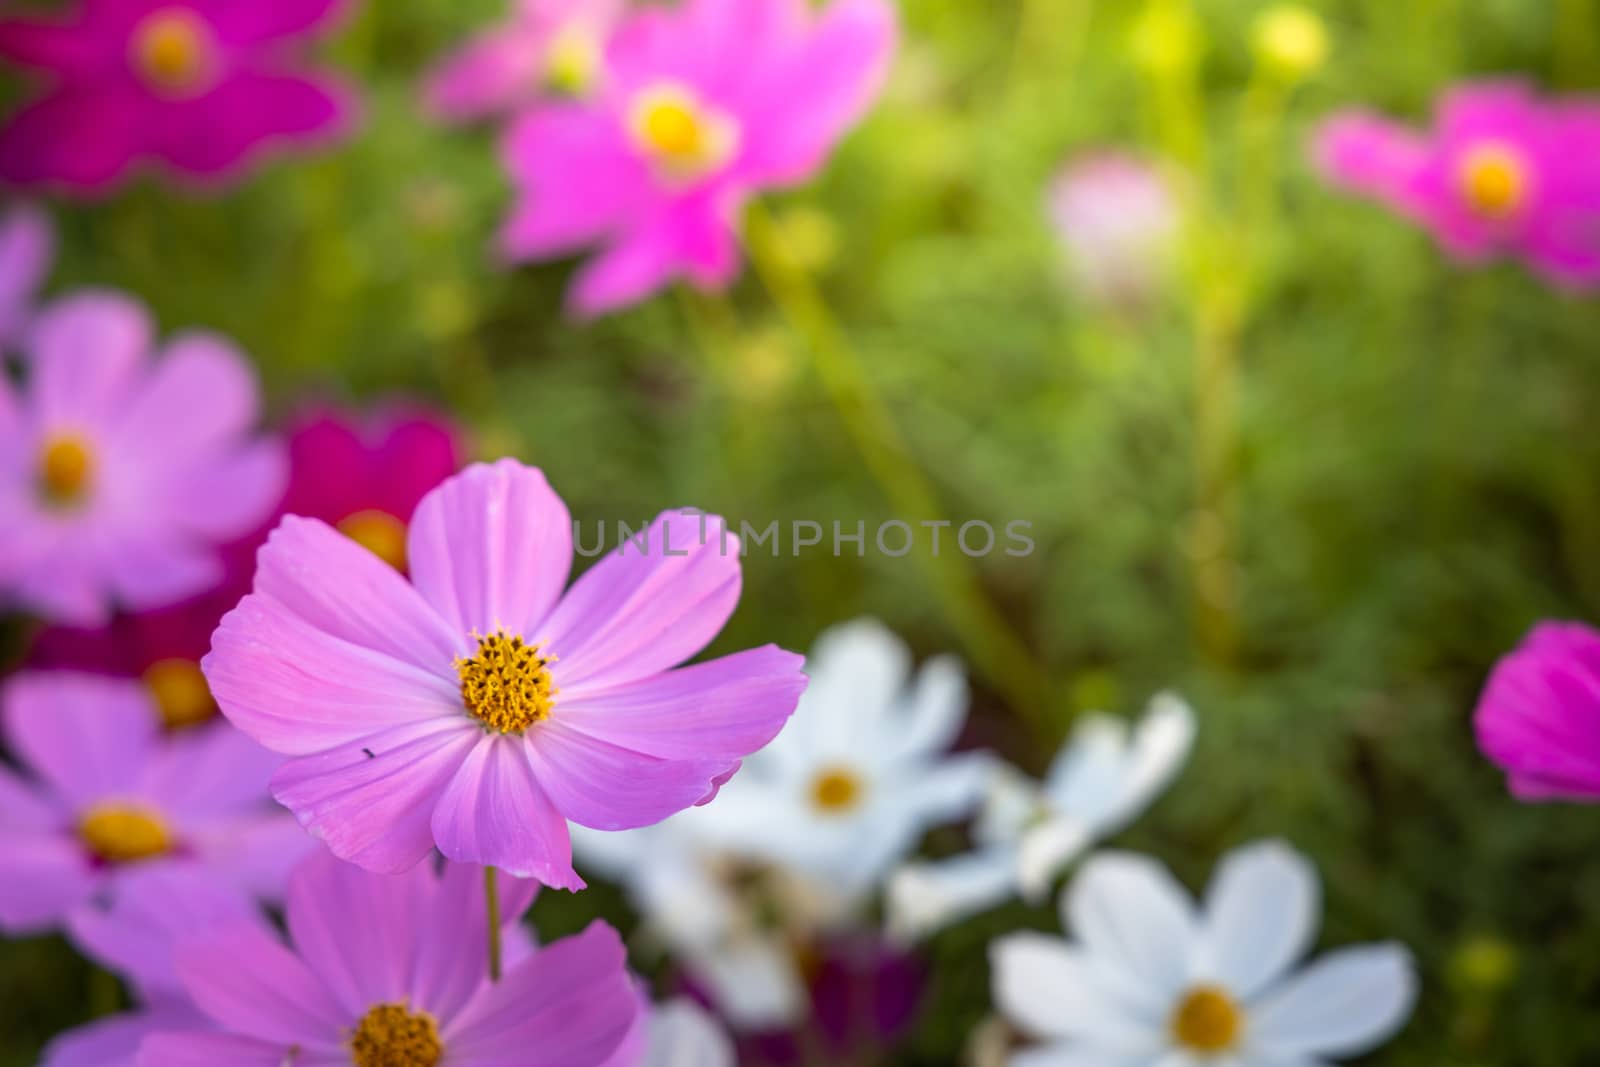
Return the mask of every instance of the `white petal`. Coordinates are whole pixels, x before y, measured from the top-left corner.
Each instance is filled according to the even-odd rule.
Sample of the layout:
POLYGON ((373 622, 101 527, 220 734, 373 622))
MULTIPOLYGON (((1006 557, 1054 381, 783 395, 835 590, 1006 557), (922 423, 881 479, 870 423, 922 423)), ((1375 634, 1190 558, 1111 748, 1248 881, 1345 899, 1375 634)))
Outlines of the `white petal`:
POLYGON ((1107 815, 1103 834, 1116 833, 1141 814, 1172 781, 1185 764, 1192 750, 1197 727, 1193 710, 1181 697, 1170 693, 1162 693, 1153 698, 1133 734, 1118 796, 1107 815))
POLYGON ((711 952, 693 954, 688 958, 689 969, 708 983, 717 1006, 734 1027, 744 1030, 768 1030, 781 1028, 798 1021, 805 1011, 805 995, 793 962, 781 948, 767 942, 752 939, 731 944, 711 952))
POLYGON ((1122 792, 1129 747, 1128 722, 1114 716, 1098 713, 1085 716, 1078 721, 1066 746, 1056 756, 1046 775, 1045 789, 1054 808, 1081 821, 1097 825, 1105 821, 1105 816, 1122 792))
POLYGON ((1092 835, 1085 825, 1067 817, 1055 817, 1026 831, 1022 838, 1019 860, 1019 879, 1023 895, 1032 903, 1036 903, 1048 893, 1058 873, 1092 844, 1092 835))
POLYGON ((928 758, 944 753, 954 743, 965 721, 968 707, 969 691, 961 662, 953 656, 939 656, 928 660, 918 672, 914 686, 903 702, 901 716, 894 736, 889 738, 891 751, 897 760, 928 758))
POLYGON ((972 852, 945 860, 907 865, 892 875, 888 883, 886 903, 890 935, 903 940, 916 939, 999 904, 1013 896, 1017 890, 1016 878, 1017 858, 1013 850, 1003 847, 972 852))
POLYGON ((1098 1048, 1089 1048, 1077 1043, 1042 1046, 1020 1050, 1011 1054, 1007 1060, 1007 1067, 1151 1067, 1150 1055, 1108 1053, 1098 1048))
POLYGON ((818 638, 804 668, 811 682, 795 716, 796 725, 808 711, 815 715, 811 731, 818 740, 847 741, 878 725, 897 700, 910 672, 910 653, 902 640, 876 619, 864 618, 832 627, 818 638))
POLYGON ((1222 862, 1207 894, 1203 937, 1195 977, 1219 982, 1241 999, 1250 1000, 1283 974, 1312 947, 1319 923, 1320 889, 1316 872, 1306 858, 1281 841, 1265 841, 1235 851, 1222 862))
POLYGON ((1075 1038, 1107 1051, 1136 1053, 1154 1051, 1163 1041, 1159 1026, 1126 1008, 1106 992, 1093 957, 1057 938, 1033 932, 1006 935, 990 945, 994 1003, 1007 1018, 1031 1036, 1049 1039, 1075 1038))
POLYGON ((1118 990, 1143 1004, 1166 1010, 1186 985, 1198 934, 1195 914, 1186 893, 1163 866, 1148 858, 1128 853, 1105 852, 1092 857, 1082 867, 1064 897, 1066 923, 1097 960, 1116 976, 1118 990))
POLYGON ((1251 1039, 1266 1053, 1281 1055, 1305 1054, 1335 1058, 1365 1053, 1394 1035, 1410 1017, 1417 997, 1418 982, 1409 951, 1403 946, 1393 943, 1352 948, 1328 954, 1261 1000, 1251 1011, 1251 1039))
POLYGON ((637 1067, 735 1067, 736 1062, 734 1046, 728 1036, 711 1016, 691 1001, 679 998, 653 1008, 650 1019, 647 1052, 637 1067))
POLYGON ((976 840, 983 845, 1012 844, 1018 842, 1027 826, 1047 807, 1045 795, 1038 784, 1018 769, 996 761, 988 781, 983 807, 973 829, 976 840))

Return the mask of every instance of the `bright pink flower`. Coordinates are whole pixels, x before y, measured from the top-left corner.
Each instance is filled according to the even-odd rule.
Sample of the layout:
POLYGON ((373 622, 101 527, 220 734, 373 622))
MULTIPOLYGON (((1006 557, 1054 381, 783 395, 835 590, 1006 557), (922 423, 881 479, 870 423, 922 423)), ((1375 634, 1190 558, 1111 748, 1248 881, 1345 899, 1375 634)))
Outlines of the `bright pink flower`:
POLYGON ((606 58, 608 76, 599 92, 586 101, 544 104, 529 111, 513 126, 504 154, 523 199, 502 233, 503 250, 516 261, 546 258, 597 245, 606 246, 579 276, 572 299, 578 312, 596 315, 636 301, 683 275, 702 288, 723 288, 739 270, 738 221, 745 201, 759 189, 799 184, 819 170, 836 142, 868 109, 882 81, 896 41, 895 10, 886 0, 834 0, 816 15, 801 0, 686 0, 678 11, 650 10, 631 18, 614 36, 606 58))
POLYGON ((1502 255, 1519 256, 1537 271, 1562 285, 1584 288, 1600 285, 1600 104, 1586 99, 1543 101, 1522 84, 1491 82, 1457 88, 1442 99, 1433 131, 1419 134, 1366 112, 1353 112, 1334 117, 1319 130, 1314 153, 1319 168, 1333 182, 1381 201, 1429 229, 1453 257, 1470 263, 1502 255))
POLYGON ((54 233, 47 216, 39 209, 27 204, 10 206, 0 217, 0 358, 21 338, 32 314, 36 296, 45 279, 54 258, 54 233))
MULTIPOLYGON (((320 852, 297 869, 289 887, 287 917, 292 948, 248 923, 181 944, 176 969, 187 991, 218 1031, 159 1035, 145 1039, 138 1062, 145 1067, 255 1067, 447 1063, 456 1067, 499 1067, 510 1064, 600 1067, 630 1032, 640 1007, 617 933, 602 923, 510 962, 498 984, 488 981, 482 870, 448 864, 442 874, 424 864, 399 877, 369 874, 320 852)), ((503 914, 520 915, 531 898, 531 886, 513 881, 504 890, 503 914)))
POLYGON ((88 193, 102 192, 125 176, 136 161, 157 159, 183 175, 212 181, 233 175, 263 148, 278 142, 319 145, 346 132, 352 112, 350 93, 328 77, 303 73, 293 53, 299 40, 329 23, 338 0, 273 0, 269 3, 225 0, 84 0, 68 17, 47 21, 17 17, 0 20, 0 56, 46 73, 49 86, 44 95, 22 108, 0 132, 0 177, 15 183, 60 185, 88 193))
POLYGON ((293 757, 273 778, 272 793, 339 856, 376 871, 403 872, 438 847, 450 859, 493 866, 561 888, 584 885, 572 868, 567 819, 604 831, 640 827, 710 798, 746 755, 771 741, 791 713, 804 686, 799 656, 768 646, 673 671, 712 640, 732 613, 740 593, 739 543, 717 517, 671 511, 587 572, 563 594, 574 552, 570 514, 538 470, 506 460, 470 467, 429 494, 416 511, 407 539, 411 581, 322 522, 286 517, 260 554, 253 593, 224 619, 203 666, 222 711, 266 747, 293 757))
POLYGON ((281 496, 286 466, 279 443, 250 437, 259 402, 251 365, 227 340, 194 332, 172 339, 159 360, 151 361, 152 327, 145 310, 127 298, 111 294, 86 294, 62 299, 40 313, 30 334, 31 361, 27 384, 19 392, 0 378, 0 592, 55 621, 79 625, 103 625, 114 602, 134 611, 164 606, 214 586, 225 576, 217 546, 256 528, 281 496))
POLYGON ((1143 304, 1160 288, 1172 265, 1181 223, 1178 200, 1159 170, 1144 160, 1116 151, 1099 151, 1069 160, 1051 184, 1047 202, 1050 219, 1067 252, 1067 261, 1075 284, 1088 300, 1124 307, 1143 304))
POLYGON ((0 854, 5 855, 5 877, 0 879, 0 927, 9 933, 38 932, 72 920, 80 909, 113 899, 127 879, 165 870, 224 879, 241 892, 269 898, 280 893, 288 870, 309 844, 292 819, 266 801, 265 785, 278 760, 227 725, 175 735, 165 735, 143 689, 127 681, 63 672, 17 675, 0 691, 6 744, 24 771, 20 776, 0 767, 0 854))
POLYGON ((505 113, 547 95, 581 96, 593 91, 604 76, 604 52, 610 33, 624 11, 626 0, 517 0, 510 20, 478 36, 441 63, 428 81, 426 95, 430 110, 447 121, 470 121, 505 113))
POLYGON ((1547 622, 1536 626, 1520 647, 1498 663, 1480 700, 1476 715, 1476 730, 1482 752, 1508 772, 1512 792, 1524 801, 1575 800, 1600 804, 1600 633, 1584 624, 1547 622))

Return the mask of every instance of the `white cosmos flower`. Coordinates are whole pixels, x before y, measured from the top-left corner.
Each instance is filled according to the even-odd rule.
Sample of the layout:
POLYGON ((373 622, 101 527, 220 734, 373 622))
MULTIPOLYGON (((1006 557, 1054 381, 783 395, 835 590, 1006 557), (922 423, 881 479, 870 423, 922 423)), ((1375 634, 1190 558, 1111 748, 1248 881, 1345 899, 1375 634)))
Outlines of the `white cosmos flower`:
POLYGON ((875 888, 933 825, 967 816, 979 804, 995 761, 986 754, 949 755, 948 750, 965 721, 968 697, 964 673, 952 657, 930 658, 913 677, 910 652, 902 641, 876 620, 863 619, 833 627, 820 636, 805 666, 810 682, 791 721, 773 742, 749 759, 708 810, 734 846, 857 899, 875 888))
POLYGON ((991 944, 994 995, 1001 1013, 1041 1045, 1011 1055, 1009 1067, 1324 1067, 1329 1061, 1362 1054, 1391 1037, 1410 1018, 1418 986, 1409 951, 1397 944, 1366 945, 1331 952, 1295 973, 1294 967, 1315 941, 1321 910, 1316 872, 1304 857, 1281 842, 1269 841, 1237 850, 1224 860, 1199 910, 1163 866, 1150 859, 1126 853, 1103 853, 1087 861, 1063 897, 1064 918, 1075 942, 1035 933, 1012 934, 991 944))
POLYGON ((693 1002, 683 998, 676 998, 653 1008, 648 1025, 647 1050, 636 1067, 736 1067, 736 1054, 733 1044, 721 1027, 710 1015, 693 1002))
POLYGON ((1163 693, 1154 698, 1137 726, 1120 717, 1098 714, 1084 717, 1040 784, 1010 767, 1000 768, 992 777, 984 809, 974 829, 976 850, 947 860, 909 864, 892 877, 888 897, 890 929, 901 937, 917 937, 1020 894, 1038 900, 1048 892, 1056 876, 1085 849, 1128 826, 1170 783, 1189 757, 1196 730, 1194 711, 1179 696, 1163 693))

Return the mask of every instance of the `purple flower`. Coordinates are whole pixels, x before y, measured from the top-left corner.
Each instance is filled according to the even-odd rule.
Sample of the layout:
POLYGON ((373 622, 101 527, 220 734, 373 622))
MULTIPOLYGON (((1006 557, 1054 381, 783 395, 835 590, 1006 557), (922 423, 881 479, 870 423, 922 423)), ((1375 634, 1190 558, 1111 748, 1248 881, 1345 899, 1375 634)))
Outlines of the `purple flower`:
POLYGON ((1172 264, 1182 222, 1176 196, 1158 169, 1138 158, 1114 151, 1100 151, 1070 160, 1050 185, 1047 204, 1049 217, 1066 250, 1072 281, 1087 299, 1110 306, 1135 307, 1144 304, 1161 288, 1172 264))
POLYGON ((1476 710, 1476 728, 1481 751, 1508 772, 1512 793, 1525 801, 1565 800, 1600 803, 1600 632, 1582 623, 1545 622, 1535 627, 1520 647, 1500 661, 1492 673, 1476 710))
MULTIPOLYGON (((305 861, 290 880, 287 913, 291 947, 247 922, 186 943, 177 950, 177 971, 186 990, 217 1031, 164 1034, 145 1039, 138 1062, 144 1067, 268 1067, 336 1064, 492 1067, 513 1063, 600 1067, 631 1031, 641 1006, 616 932, 599 922, 583 933, 519 955, 498 983, 487 980, 486 914, 481 870, 448 864, 441 874, 423 864, 398 877, 370 874, 320 852, 305 861)), ((502 913, 515 916, 526 910, 534 887, 513 881, 506 887, 502 913)))
POLYGON ((216 545, 251 531, 281 498, 286 463, 279 443, 250 437, 259 404, 251 365, 226 339, 203 333, 181 334, 151 361, 152 326, 143 308, 121 295, 97 293, 63 298, 40 313, 32 329, 30 375, 20 392, 0 378, 0 592, 57 622, 93 627, 109 620, 113 601, 133 611, 161 607, 213 587, 225 576, 216 545))
POLYGON ((570 513, 539 470, 504 460, 468 468, 424 497, 407 531, 410 580, 323 522, 292 516, 283 521, 260 554, 253 593, 222 621, 203 667, 223 712, 242 730, 291 759, 272 779, 272 793, 339 856, 374 871, 404 872, 438 847, 450 859, 497 867, 559 887, 583 887, 572 866, 567 820, 605 831, 645 826, 711 798, 749 753, 768 743, 786 722, 804 686, 800 657, 770 645, 673 671, 712 640, 732 613, 740 593, 739 543, 716 517, 688 511, 667 512, 564 591, 573 554, 570 513))
POLYGON ((604 52, 611 31, 625 10, 625 0, 517 0, 512 16, 505 23, 479 35, 441 63, 426 84, 427 106, 442 119, 455 122, 476 120, 508 112, 546 96, 582 96, 594 90, 603 77, 604 52))
POLYGON ((21 338, 32 315, 35 297, 48 272, 54 257, 54 233, 47 216, 39 209, 27 204, 10 206, 0 217, 0 356, 4 355, 21 338))
POLYGON ((1423 134, 1400 127, 1379 116, 1359 111, 1337 115, 1323 126, 1316 139, 1315 160, 1332 182, 1380 201, 1431 231, 1450 255, 1463 262, 1479 262, 1503 255, 1517 256, 1558 284, 1581 289, 1600 285, 1600 105, 1589 99, 1544 101, 1516 82, 1488 82, 1457 87, 1441 99, 1434 131, 1423 134))
POLYGON ((137 682, 64 672, 16 675, 0 693, 5 742, 21 766, 21 776, 0 767, 0 854, 6 855, 6 876, 0 880, 0 929, 16 935, 77 923, 81 909, 113 903, 127 880, 163 871, 224 880, 238 892, 272 899, 280 893, 288 871, 309 843, 290 817, 270 806, 264 785, 278 760, 225 724, 175 735, 164 734, 146 691, 137 682))
POLYGON ((306 145, 326 142, 347 131, 352 113, 350 94, 331 78, 302 72, 293 52, 298 40, 327 25, 339 4, 334 0, 275 0, 267 4, 230 0, 85 0, 65 17, 46 21, 17 17, 0 20, 0 55, 46 74, 48 90, 18 111, 0 133, 0 178, 20 184, 54 184, 90 194, 101 193, 125 177, 137 160, 157 160, 186 176, 213 181, 233 176, 265 146, 280 141, 306 145))
POLYGON ((506 144, 506 161, 523 197, 501 235, 504 251, 514 260, 544 259, 597 245, 605 246, 577 280, 572 303, 581 314, 596 315, 637 301, 681 276, 708 290, 728 285, 739 269, 738 220, 745 201, 757 190, 803 183, 821 167, 836 142, 868 109, 883 79, 896 40, 895 11, 885 0, 835 0, 817 15, 792 0, 687 0, 680 9, 641 12, 618 30, 606 55, 607 79, 588 100, 535 106, 516 122, 506 144))

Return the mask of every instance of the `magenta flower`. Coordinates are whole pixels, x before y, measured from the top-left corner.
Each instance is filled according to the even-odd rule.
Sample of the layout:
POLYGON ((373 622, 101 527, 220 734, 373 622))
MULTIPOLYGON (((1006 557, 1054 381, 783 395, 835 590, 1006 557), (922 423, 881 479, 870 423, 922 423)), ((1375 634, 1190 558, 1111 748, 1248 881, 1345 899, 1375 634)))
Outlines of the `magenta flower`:
POLYGON ((1050 185, 1047 202, 1048 216, 1065 248, 1072 282, 1088 300, 1125 309, 1145 304, 1165 283, 1175 256, 1182 221, 1177 198, 1159 169, 1136 157, 1108 149, 1069 160, 1050 185))
POLYGON ((771 645, 673 671, 717 635, 740 598, 739 544, 717 517, 670 511, 588 571, 563 595, 573 555, 571 516, 538 470, 506 460, 470 467, 429 494, 418 508, 407 537, 411 581, 322 522, 288 516, 260 554, 253 593, 223 620, 203 667, 224 714, 247 733, 291 759, 272 779, 272 793, 339 856, 375 871, 403 872, 438 847, 450 859, 497 867, 559 887, 583 887, 572 867, 567 819, 604 831, 644 826, 709 799, 748 754, 771 741, 791 713, 804 686, 800 657, 771 645))
POLYGON ((0 129, 0 178, 16 183, 58 185, 91 194, 106 191, 141 160, 157 160, 183 175, 212 181, 232 176, 266 147, 281 142, 304 146, 328 142, 347 131, 353 111, 349 92, 328 77, 302 72, 293 52, 300 39, 324 27, 333 16, 338 0, 275 0, 271 3, 242 3, 235 0, 84 0, 67 17, 45 21, 14 16, 0 21, 0 56, 45 73, 48 88, 0 129))
POLYGON ((1525 801, 1566 800, 1600 803, 1600 633, 1585 624, 1548 622, 1536 626, 1519 648, 1501 660, 1491 675, 1476 712, 1476 728, 1480 747, 1486 756, 1508 772, 1512 793, 1525 801))
POLYGON ((46 277, 54 257, 54 233, 46 214, 27 203, 10 206, 0 217, 0 356, 4 355, 22 336, 33 311, 35 298, 46 277))
POLYGON ((113 901, 127 879, 167 870, 224 880, 241 892, 269 899, 279 895, 290 867, 310 844, 292 820, 267 802, 265 785, 278 760, 226 725, 177 735, 163 734, 143 689, 128 681, 64 672, 16 675, 0 693, 7 747, 21 765, 22 777, 0 767, 0 853, 6 856, 6 876, 0 880, 0 928, 11 934, 39 931, 72 922, 81 909, 113 901))
POLYGON ((77 625, 103 625, 114 602, 134 611, 164 606, 214 586, 225 576, 217 545, 246 534, 265 518, 282 493, 285 463, 278 443, 249 437, 259 402, 251 366, 227 340, 194 332, 172 339, 158 361, 150 361, 151 323, 141 306, 114 294, 86 294, 62 299, 41 312, 31 332, 30 378, 20 393, 0 378, 0 592, 55 621, 77 625))
MULTIPOLYGON (((600 1067, 629 1033, 640 1008, 619 937, 603 923, 516 959, 497 983, 487 979, 486 913, 481 870, 448 864, 442 874, 424 864, 399 877, 369 874, 320 852, 305 861, 290 880, 287 915, 292 948, 249 923, 180 945, 176 970, 191 998, 210 1019, 216 1032, 163 1034, 145 1039, 138 1061, 143 1067, 278 1067, 289 1062, 301 1067, 355 1063, 361 1067, 500 1067, 511 1064, 600 1067)), ((532 886, 513 882, 504 889, 503 915, 520 915, 531 898, 532 886)))
POLYGON ((545 96, 582 96, 594 90, 604 75, 604 52, 610 34, 625 9, 626 0, 516 0, 513 15, 504 23, 480 35, 442 62, 427 82, 426 95, 429 108, 442 119, 455 122, 476 120, 505 113, 545 96))
POLYGON ((523 197, 501 235, 504 251, 514 260, 544 259, 599 244, 605 247, 578 278, 572 300, 578 312, 593 316, 636 301, 683 275, 707 290, 725 287, 739 270, 737 224, 745 201, 759 189, 799 184, 819 170, 835 143, 867 110, 883 80, 896 40, 894 8, 884 0, 835 0, 818 15, 791 0, 686 0, 680 9, 641 12, 618 30, 606 55, 607 79, 589 100, 536 106, 516 122, 506 144, 506 161, 523 197))
POLYGON ((1463 86, 1443 97, 1433 132, 1416 133, 1374 115, 1358 111, 1337 116, 1321 127, 1314 152, 1319 168, 1332 182, 1383 202, 1431 231, 1451 256, 1464 262, 1480 262, 1503 254, 1522 258, 1535 270, 1559 284, 1583 289, 1600 284, 1600 104, 1587 99, 1544 101, 1518 83, 1494 82, 1463 86))

